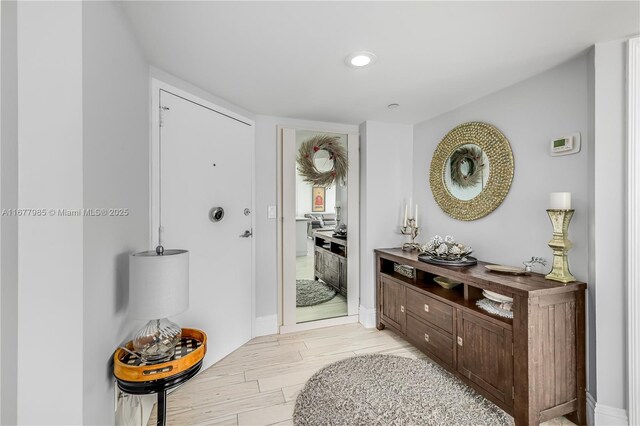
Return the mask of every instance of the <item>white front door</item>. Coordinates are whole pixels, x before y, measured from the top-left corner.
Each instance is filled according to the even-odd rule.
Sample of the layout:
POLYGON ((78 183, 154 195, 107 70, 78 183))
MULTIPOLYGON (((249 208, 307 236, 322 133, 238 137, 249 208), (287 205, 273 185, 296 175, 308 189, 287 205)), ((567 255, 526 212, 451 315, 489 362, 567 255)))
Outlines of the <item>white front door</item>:
POLYGON ((205 359, 205 367, 217 361, 251 339, 252 311, 252 239, 251 235, 253 126, 251 122, 243 122, 190 99, 159 89, 159 104, 162 110, 159 134, 161 189, 158 195, 159 212, 154 212, 153 217, 159 219, 164 230, 164 245, 167 249, 174 248, 188 249, 190 253, 190 305, 188 310, 174 320, 182 326, 201 329, 208 334, 208 353, 205 359), (211 207, 221 207, 225 213, 217 223, 210 220, 209 214, 211 207))

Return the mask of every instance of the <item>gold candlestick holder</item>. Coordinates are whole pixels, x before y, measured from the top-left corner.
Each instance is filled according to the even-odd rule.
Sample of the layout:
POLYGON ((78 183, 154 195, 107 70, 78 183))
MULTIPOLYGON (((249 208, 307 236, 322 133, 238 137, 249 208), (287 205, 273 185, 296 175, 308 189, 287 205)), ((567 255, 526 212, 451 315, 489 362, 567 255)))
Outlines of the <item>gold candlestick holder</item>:
POLYGON ((416 226, 415 219, 408 219, 408 226, 401 226, 400 230, 403 235, 411 235, 411 242, 403 243, 402 249, 408 251, 419 250, 421 247, 421 245, 415 242, 415 238, 420 234, 420 228, 416 226))
POLYGON ((553 228, 553 237, 548 245, 553 251, 553 264, 551 272, 544 278, 565 283, 573 282, 577 279, 570 273, 568 261, 568 252, 573 245, 568 238, 568 232, 569 224, 574 213, 574 209, 548 209, 547 212, 550 218, 553 228))

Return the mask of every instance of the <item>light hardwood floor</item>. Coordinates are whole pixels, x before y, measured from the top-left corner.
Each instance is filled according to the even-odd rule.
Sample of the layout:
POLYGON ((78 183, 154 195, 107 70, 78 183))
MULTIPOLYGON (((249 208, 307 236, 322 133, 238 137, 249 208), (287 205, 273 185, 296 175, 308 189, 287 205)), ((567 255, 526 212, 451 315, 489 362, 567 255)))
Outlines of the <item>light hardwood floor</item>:
MULTIPOLYGON (((252 340, 175 391, 168 396, 167 425, 292 425, 292 416, 296 397, 308 379, 322 367, 339 360, 359 354, 382 353, 421 359, 427 358, 403 339, 386 330, 366 329, 358 323, 289 334, 260 337, 252 340)), ((545 426, 572 425, 564 417, 545 422, 545 426)), ((155 425, 155 413, 147 424, 155 425)))
MULTIPOLYGON (((346 298, 339 293, 334 298, 326 302, 314 306, 300 307, 296 307, 296 322, 300 323, 343 316, 347 315, 348 311, 347 302, 346 298)), ((302 256, 296 257, 296 279, 314 279, 314 249, 312 240, 307 239, 307 256, 302 256)))

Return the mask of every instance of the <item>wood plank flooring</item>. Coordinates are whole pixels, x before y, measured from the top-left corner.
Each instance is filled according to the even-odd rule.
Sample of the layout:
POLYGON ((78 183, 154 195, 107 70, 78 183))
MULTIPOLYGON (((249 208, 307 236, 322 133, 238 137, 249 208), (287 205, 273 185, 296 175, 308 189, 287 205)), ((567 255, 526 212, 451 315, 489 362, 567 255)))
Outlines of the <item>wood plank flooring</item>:
POLYGON ((317 305, 302 307, 296 307, 296 322, 300 323, 344 316, 347 315, 348 309, 346 297, 338 293, 335 297, 328 301, 317 305))
MULTIPOLYGON (((292 416, 296 397, 308 379, 322 367, 339 360, 359 354, 382 353, 421 359, 426 357, 403 339, 386 330, 366 329, 358 323, 282 335, 273 335, 255 338, 219 362, 209 368, 169 395, 167 411, 167 425, 292 425, 292 416)), ((572 425, 564 417, 548 421, 545 426, 572 425)), ((155 412, 148 424, 155 425, 155 412)))

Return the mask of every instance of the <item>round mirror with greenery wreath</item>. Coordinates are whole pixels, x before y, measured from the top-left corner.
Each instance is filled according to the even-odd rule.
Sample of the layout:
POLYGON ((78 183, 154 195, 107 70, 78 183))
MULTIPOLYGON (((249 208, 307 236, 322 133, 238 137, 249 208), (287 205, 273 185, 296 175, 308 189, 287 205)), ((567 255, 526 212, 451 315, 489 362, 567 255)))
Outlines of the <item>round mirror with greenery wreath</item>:
POLYGON ((468 122, 460 125, 451 130, 440 142, 434 153, 430 168, 430 185, 435 201, 445 213, 454 218, 467 221, 479 219, 492 212, 502 203, 509 191, 514 172, 514 161, 510 144, 504 135, 494 126, 479 122, 468 122))

